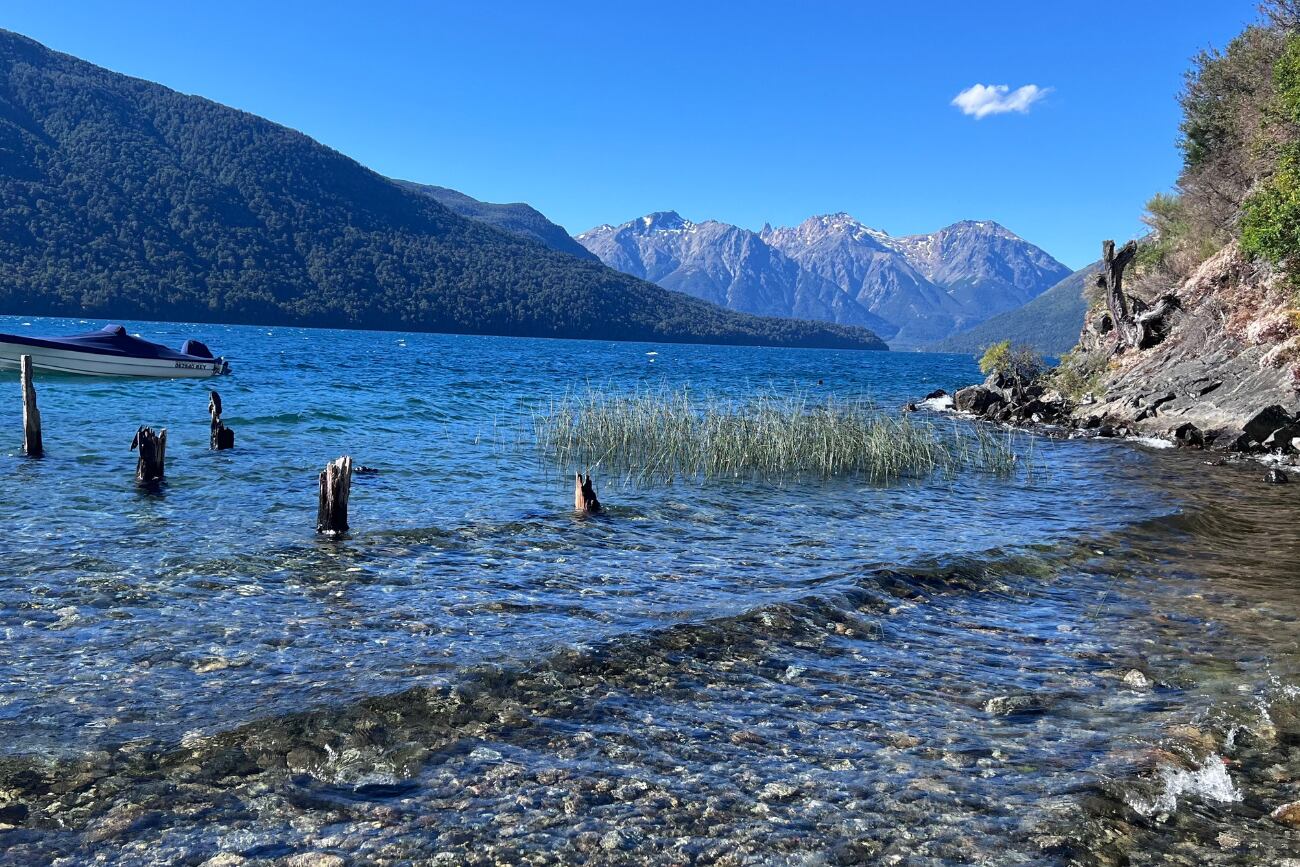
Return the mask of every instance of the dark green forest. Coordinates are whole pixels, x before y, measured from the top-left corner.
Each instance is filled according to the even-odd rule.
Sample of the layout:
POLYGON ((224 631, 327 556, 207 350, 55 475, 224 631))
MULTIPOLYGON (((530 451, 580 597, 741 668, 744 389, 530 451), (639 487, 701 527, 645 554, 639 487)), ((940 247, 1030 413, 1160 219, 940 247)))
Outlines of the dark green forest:
POLYGON ((590 261, 600 261, 597 257, 580 244, 561 227, 553 223, 535 209, 524 203, 497 204, 478 200, 458 191, 443 187, 393 179, 394 183, 404 189, 431 197, 456 214, 483 222, 507 232, 533 240, 553 249, 590 261))
POLYGON ((453 213, 431 197, 411 192, 298 132, 229 107, 105 70, 0 30, 0 313, 376 328, 531 336, 885 349, 877 337, 864 329, 740 314, 670 291, 453 213))

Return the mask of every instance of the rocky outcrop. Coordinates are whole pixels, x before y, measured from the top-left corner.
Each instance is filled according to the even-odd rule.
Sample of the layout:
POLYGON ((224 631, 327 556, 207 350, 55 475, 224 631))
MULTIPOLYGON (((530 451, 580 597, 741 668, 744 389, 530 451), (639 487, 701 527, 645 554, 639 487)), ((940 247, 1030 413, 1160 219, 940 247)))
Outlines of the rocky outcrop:
MULTIPOLYGON (((1068 399, 1050 387, 1063 379, 1050 373, 1040 381, 1026 384, 993 374, 984 383, 959 390, 954 397, 955 409, 990 421, 1037 426, 1072 436, 1158 436, 1187 449, 1211 448, 1253 455, 1266 455, 1300 466, 1300 311, 1295 310, 1292 290, 1274 273, 1250 266, 1232 245, 1206 261, 1192 277, 1156 305, 1133 299, 1121 305, 1117 280, 1107 281, 1108 304, 1091 312, 1075 353, 1102 370, 1091 393, 1068 399), (1162 309, 1158 328, 1135 327, 1144 311, 1162 309), (1127 330, 1115 327, 1115 313, 1133 315, 1127 330)), ((1265 481, 1287 482, 1286 474, 1273 469, 1265 481)))
POLYGON ((1023 383, 993 372, 981 385, 970 386, 957 391, 953 397, 955 410, 994 421, 1007 423, 1052 425, 1059 423, 1067 416, 1070 406, 1063 396, 1041 383, 1023 383))
MULTIPOLYGON (((1246 262, 1233 244, 1206 261, 1189 279, 1170 294, 1179 311, 1169 318, 1168 331, 1156 345, 1140 349, 1119 345, 1110 312, 1100 309, 1091 312, 1081 337, 1079 351, 1108 358, 1107 367, 1096 391, 1080 400, 1072 414, 1077 421, 1093 416, 1110 419, 1146 434, 1172 436, 1186 424, 1194 425, 1208 445, 1263 450, 1265 441, 1300 409, 1296 363, 1300 360, 1300 312, 1295 311, 1291 288, 1276 274, 1246 262)), ((1281 450, 1291 448, 1280 433, 1268 446, 1281 450)))

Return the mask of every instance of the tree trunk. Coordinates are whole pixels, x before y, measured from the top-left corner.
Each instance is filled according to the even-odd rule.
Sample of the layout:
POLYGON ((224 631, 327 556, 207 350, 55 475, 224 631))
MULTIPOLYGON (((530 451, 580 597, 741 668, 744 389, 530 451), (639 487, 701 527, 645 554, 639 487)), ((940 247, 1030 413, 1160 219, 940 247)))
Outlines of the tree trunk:
POLYGON ((138 449, 139 455, 137 463, 136 480, 140 485, 150 485, 163 481, 165 474, 165 455, 167 432, 165 428, 156 433, 148 426, 141 426, 132 442, 131 449, 138 449))
POLYGON ((234 448, 234 431, 224 425, 221 419, 222 409, 222 403, 219 393, 215 391, 210 391, 210 397, 209 410, 211 422, 210 427, 210 448, 214 450, 222 450, 234 448))
POLYGON ((353 461, 349 456, 343 456, 327 465, 319 476, 319 491, 317 531, 331 536, 348 532, 348 503, 353 470, 353 461))
POLYGON ((37 399, 33 381, 32 356, 23 354, 20 358, 20 378, 23 396, 24 453, 29 457, 38 458, 43 456, 43 444, 40 414, 37 405, 37 399))
POLYGON ((1117 348, 1145 349, 1160 343, 1168 333, 1170 315, 1179 308, 1178 299, 1171 294, 1163 294, 1149 307, 1138 298, 1128 299, 1122 288, 1123 272, 1136 255, 1138 248, 1136 241, 1129 241, 1116 253, 1114 241, 1106 239, 1103 243, 1102 271, 1097 278, 1097 286, 1105 290, 1107 303, 1119 342, 1117 348))
POLYGON ((1122 287, 1123 271, 1136 255, 1137 245, 1135 241, 1130 241, 1116 254, 1114 240, 1104 240, 1103 245, 1102 270, 1097 279, 1098 286, 1105 290, 1108 309, 1121 343, 1128 346, 1137 346, 1137 339, 1133 315, 1122 287))
POLYGON ((586 514, 592 514, 600 512, 602 508, 595 491, 592 479, 589 473, 584 480, 582 473, 575 473, 575 511, 586 514))

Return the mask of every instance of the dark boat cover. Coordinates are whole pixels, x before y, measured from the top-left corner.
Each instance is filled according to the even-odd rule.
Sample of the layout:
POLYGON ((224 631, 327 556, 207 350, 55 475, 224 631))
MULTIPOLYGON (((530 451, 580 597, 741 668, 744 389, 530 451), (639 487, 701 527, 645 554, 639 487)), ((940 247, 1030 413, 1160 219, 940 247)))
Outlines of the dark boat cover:
POLYGON ((1 341, 48 348, 57 348, 98 354, 151 359, 186 361, 214 361, 210 351, 199 341, 191 340, 186 342, 183 352, 178 352, 160 344, 153 343, 128 334, 123 325, 109 325, 100 330, 61 338, 37 338, 14 335, 0 335, 1 341))

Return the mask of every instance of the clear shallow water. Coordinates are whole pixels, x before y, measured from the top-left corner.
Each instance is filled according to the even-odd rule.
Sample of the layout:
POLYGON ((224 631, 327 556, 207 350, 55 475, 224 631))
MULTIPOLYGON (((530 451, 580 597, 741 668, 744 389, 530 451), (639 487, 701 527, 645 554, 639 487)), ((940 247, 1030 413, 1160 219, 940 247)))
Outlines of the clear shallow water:
MULTIPOLYGON (((39 379, 48 458, 27 462, 9 445, 1 494, 0 790, 0 859, 173 863, 230 851, 255 861, 321 849, 364 863, 383 861, 665 863, 1028 863, 1176 858, 1255 864, 1296 844, 1263 810, 1296 789, 1300 758, 1285 718, 1296 680, 1295 577, 1300 559, 1295 496, 1257 484, 1256 473, 1110 443, 1033 441, 1034 479, 972 475, 873 486, 856 480, 637 485, 597 477, 607 516, 575 519, 568 473, 511 444, 518 419, 567 388, 681 385, 739 395, 766 388, 871 397, 888 407, 977 377, 970 359, 952 356, 519 340, 431 335, 155 325, 133 329, 171 344, 195 333, 232 360, 236 375, 217 380, 239 448, 220 454, 207 451, 206 383, 39 379), (315 473, 342 452, 382 472, 354 482, 351 536, 336 543, 314 537, 315 473), (129 440, 140 423, 169 427, 168 482, 161 497, 135 490, 129 440)), ((78 323, 7 318, 0 331, 72 331, 78 323)), ((21 430, 16 396, 0 408, 0 430, 21 430)))

